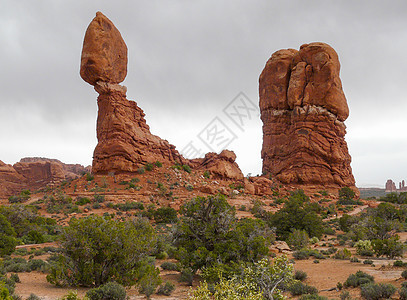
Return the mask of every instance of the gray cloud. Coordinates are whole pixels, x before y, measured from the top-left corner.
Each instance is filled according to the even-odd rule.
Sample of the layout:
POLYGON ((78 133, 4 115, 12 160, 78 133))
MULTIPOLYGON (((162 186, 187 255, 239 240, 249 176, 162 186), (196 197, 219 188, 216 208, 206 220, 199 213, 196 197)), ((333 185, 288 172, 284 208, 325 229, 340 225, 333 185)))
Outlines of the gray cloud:
MULTIPOLYGON (((1 87, 0 138, 4 144, 0 152, 0 159, 11 164, 25 155, 48 156, 71 162, 90 164, 95 143, 96 101, 97 93, 79 77, 80 54, 84 34, 87 26, 98 10, 107 15, 120 30, 129 48, 129 73, 124 83, 128 88, 128 98, 136 101, 145 111, 151 130, 181 148, 217 115, 222 116, 222 109, 242 90, 253 102, 258 103, 258 77, 270 55, 280 48, 298 48, 301 44, 314 41, 327 42, 337 50, 342 65, 341 76, 351 113, 347 121, 349 149, 353 158, 353 170, 359 185, 384 183, 387 178, 402 180, 407 158, 400 154, 407 144, 405 129, 407 121, 403 114, 407 107, 403 89, 406 79, 407 20, 405 14, 407 3, 403 1, 265 1, 114 1, 79 1, 63 2, 51 0, 33 1, 4 0, 0 8, 0 82, 1 87)), ((238 161, 245 173, 260 174, 261 122, 257 120, 250 123, 244 133, 239 131, 239 138, 230 146, 238 154, 238 161)))

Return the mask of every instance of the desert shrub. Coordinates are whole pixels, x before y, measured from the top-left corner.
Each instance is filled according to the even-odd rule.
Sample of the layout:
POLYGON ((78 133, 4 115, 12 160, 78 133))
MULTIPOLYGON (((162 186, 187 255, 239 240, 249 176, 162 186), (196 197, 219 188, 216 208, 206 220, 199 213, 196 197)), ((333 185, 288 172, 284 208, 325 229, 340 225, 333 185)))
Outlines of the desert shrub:
POLYGON ((207 169, 203 174, 204 177, 209 179, 211 174, 210 173, 207 169))
POLYGON ((125 285, 132 285, 136 283, 136 277, 133 275, 140 270, 145 264, 145 259, 152 250, 154 246, 155 236, 154 230, 147 220, 139 218, 123 222, 98 216, 90 216, 85 218, 79 219, 72 218, 69 222, 69 226, 65 227, 61 236, 61 244, 62 254, 60 254, 57 261, 52 265, 51 272, 47 277, 48 282, 56 285, 89 286, 98 286, 106 283, 114 279, 119 283, 125 285))
POLYGON ((283 299, 281 288, 290 285, 292 281, 293 266, 285 256, 281 256, 271 261, 265 258, 255 263, 249 263, 238 273, 227 279, 221 274, 218 282, 214 284, 213 288, 214 294, 214 298, 210 297, 209 288, 205 280, 198 288, 191 299, 202 300, 216 299, 239 300, 249 299, 254 300, 267 299, 265 300, 279 299, 283 299))
POLYGON ((25 300, 40 300, 42 299, 38 296, 32 293, 31 293, 27 299, 25 300))
POLYGON ((316 237, 312 237, 309 241, 310 244, 315 244, 319 242, 319 239, 316 237))
POLYGON ((405 249, 403 243, 399 242, 399 237, 400 236, 396 235, 387 239, 375 239, 372 241, 372 245, 374 253, 379 257, 382 256, 386 256, 391 259, 396 257, 400 257, 402 256, 405 249))
POLYGON ((350 260, 350 262, 357 263, 361 262, 360 261, 357 257, 351 257, 350 260))
POLYGON ((79 296, 78 296, 76 291, 69 291, 68 294, 64 295, 61 299, 62 300, 80 300, 79 296))
POLYGON ((172 283, 167 281, 165 284, 160 286, 157 291, 157 294, 162 295, 170 296, 171 294, 175 289, 175 285, 172 283))
POLYGON ((401 274, 401 276, 405 279, 407 279, 407 270, 404 270, 401 274))
POLYGON ((355 193, 351 188, 347 187, 342 187, 338 192, 339 196, 339 200, 350 200, 354 199, 355 195, 355 193))
POLYGON ((185 187, 188 191, 192 191, 194 189, 193 185, 189 184, 186 184, 185 187))
POLYGON ((182 168, 185 172, 190 173, 191 173, 191 167, 187 165, 182 165, 182 168))
POLYGON ((292 249, 297 250, 308 247, 309 242, 309 237, 306 231, 305 230, 301 230, 295 229, 288 235, 287 243, 291 246, 292 249))
POLYGON ((250 211, 255 217, 260 218, 263 216, 265 211, 263 207, 264 205, 264 203, 263 202, 256 199, 253 204, 253 205, 250 209, 250 211))
POLYGON ((90 173, 86 173, 85 175, 85 179, 88 181, 93 181, 94 179, 94 175, 90 173))
POLYGON ((160 207, 154 211, 154 219, 156 223, 175 223, 178 221, 177 212, 174 208, 168 207, 160 207))
POLYGON ((373 253, 373 248, 370 240, 358 240, 354 245, 355 249, 356 247, 356 252, 358 255, 365 256, 373 256, 374 252, 373 253))
POLYGON ((346 260, 350 259, 351 255, 351 254, 350 250, 349 250, 345 248, 338 250, 335 254, 334 258, 337 259, 346 260))
POLYGON ((372 265, 373 264, 373 260, 369 259, 367 259, 363 261, 363 264, 367 264, 372 265))
POLYGON ((349 275, 345 282, 344 283, 344 287, 357 287, 367 283, 372 283, 375 281, 374 280, 373 276, 367 274, 367 273, 360 271, 358 271, 354 274, 349 275))
POLYGON ((10 276, 10 280, 14 281, 16 283, 20 283, 21 281, 17 273, 12 273, 10 276))
POLYGON ((29 200, 31 194, 29 190, 22 190, 19 195, 13 196, 8 197, 9 203, 23 203, 29 200))
POLYGON ((315 294, 304 294, 306 295, 302 295, 299 299, 300 300, 328 300, 328 298, 326 297, 315 294))
POLYGON ((277 212, 266 217, 267 221, 271 227, 275 227, 277 236, 282 240, 286 240, 293 229, 301 230, 305 230, 309 236, 315 236, 319 238, 321 237, 324 229, 322 219, 315 211, 315 207, 309 203, 309 197, 305 195, 303 191, 300 190, 293 193, 285 203, 283 208, 277 212))
POLYGON ((198 197, 193 199, 182 206, 180 211, 181 215, 181 222, 176 226, 173 238, 173 242, 178 248, 178 252, 177 257, 184 268, 190 268, 195 272, 203 267, 207 267, 219 263, 228 264, 233 262, 244 261, 256 261, 269 254, 268 245, 270 245, 272 233, 263 220, 245 219, 237 220, 234 207, 230 206, 223 195, 216 195, 218 196, 198 197))
POLYGON ((393 264, 394 267, 402 267, 406 266, 406 262, 405 264, 404 262, 400 260, 396 260, 393 264))
POLYGON ((407 300, 407 287, 403 287, 403 286, 399 289, 398 294, 399 292, 399 299, 402 300, 407 300))
POLYGON ((172 262, 164 262, 161 264, 161 268, 164 270, 175 271, 179 271, 179 269, 177 265, 178 264, 176 264, 172 262))
POLYGON ((46 264, 46 262, 40 259, 33 259, 28 261, 28 265, 31 271, 39 270, 45 266, 46 264))
POLYGON ((370 300, 389 299, 396 291, 396 289, 392 284, 382 283, 377 284, 373 283, 369 283, 361 286, 361 294, 362 298, 370 300))
POLYGON ((185 268, 181 270, 180 280, 181 282, 185 282, 189 285, 192 286, 194 275, 194 273, 191 268, 185 268))
POLYGON ((162 163, 160 161, 156 161, 155 163, 154 161, 154 165, 157 167, 162 167, 162 163))
POLYGON ((104 300, 108 299, 115 300, 125 300, 126 298, 126 292, 125 288, 121 285, 115 282, 109 282, 105 284, 100 286, 101 287, 91 289, 87 291, 86 296, 89 300, 104 300))
POLYGON ((144 174, 145 172, 145 171, 144 167, 141 167, 137 169, 137 173, 140 174, 144 174))
POLYGON ((89 198, 85 197, 80 197, 76 200, 75 204, 81 206, 85 205, 91 202, 91 200, 89 198))
POLYGON ((144 165, 144 169, 147 171, 152 171, 154 167, 155 166, 151 163, 147 163, 144 165))
POLYGON ((294 274, 294 279, 301 281, 304 281, 307 277, 307 273, 301 270, 296 270, 294 274))
POLYGON ((342 291, 340 295, 340 300, 350 300, 352 299, 350 294, 349 291, 342 291))
POLYGON ((158 268, 155 267, 153 262, 148 264, 143 267, 140 273, 141 277, 138 284, 139 288, 139 292, 145 295, 146 295, 147 299, 150 299, 150 297, 157 289, 157 288, 162 282, 161 278, 159 276, 159 272, 158 268))
POLYGON ((325 256, 317 250, 315 248, 314 250, 308 249, 303 249, 293 252, 293 255, 294 259, 301 260, 307 259, 312 256, 313 257, 317 259, 325 259, 325 256))
POLYGON ((139 202, 127 201, 124 203, 120 203, 113 205, 114 209, 122 211, 127 211, 139 209, 137 210, 144 210, 144 206, 143 203, 139 202))
POLYGON ((37 230, 30 230, 26 235, 22 237, 23 242, 26 244, 40 244, 45 242, 45 238, 42 233, 37 230))
POLYGON ((293 296, 297 296, 305 294, 317 294, 318 292, 317 288, 314 287, 303 283, 299 281, 297 281, 290 285, 288 289, 293 296))

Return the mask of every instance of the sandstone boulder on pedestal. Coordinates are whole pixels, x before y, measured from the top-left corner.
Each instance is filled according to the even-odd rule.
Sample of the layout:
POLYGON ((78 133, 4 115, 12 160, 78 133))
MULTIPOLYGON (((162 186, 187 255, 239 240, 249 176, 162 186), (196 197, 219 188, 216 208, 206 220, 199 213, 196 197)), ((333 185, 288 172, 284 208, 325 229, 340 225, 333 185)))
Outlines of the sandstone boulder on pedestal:
POLYGON ((259 78, 259 87, 261 118, 263 122, 263 146, 262 150, 263 168, 263 173, 269 173, 275 178, 284 183, 301 184, 310 184, 332 186, 347 186, 354 187, 355 182, 350 165, 351 160, 345 139, 346 127, 343 122, 348 117, 349 111, 339 76, 340 66, 337 54, 329 45, 322 43, 303 44, 299 51, 291 49, 278 51, 271 56, 259 78))
POLYGON ((80 74, 83 80, 94 86, 98 81, 114 83, 119 83, 123 81, 127 74, 127 47, 119 31, 109 19, 100 12, 97 12, 95 17, 89 25, 85 34, 82 52, 80 74))

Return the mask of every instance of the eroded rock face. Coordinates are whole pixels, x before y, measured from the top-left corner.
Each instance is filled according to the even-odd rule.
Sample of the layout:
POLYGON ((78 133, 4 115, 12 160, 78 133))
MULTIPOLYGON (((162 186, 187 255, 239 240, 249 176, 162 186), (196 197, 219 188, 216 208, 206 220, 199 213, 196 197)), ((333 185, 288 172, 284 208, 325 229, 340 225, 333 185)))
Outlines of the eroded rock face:
POLYGON ((6 164, 0 160, 0 198, 6 198, 12 195, 18 194, 21 190, 26 189, 33 191, 46 186, 53 186, 60 183, 65 180, 77 178, 85 172, 90 171, 89 168, 86 168, 78 164, 65 164, 60 161, 55 159, 41 158, 34 157, 36 158, 24 158, 14 165, 6 164))
POLYGON ((94 88, 100 93, 98 100, 98 106, 97 133, 98 143, 94 151, 92 170, 95 174, 130 172, 135 172, 146 163, 155 161, 179 163, 184 164, 185 161, 173 145, 151 133, 144 117, 145 115, 142 109, 138 107, 136 102, 127 100, 124 90, 118 85, 104 84, 103 89, 99 86, 94 88))
POLYGON ((236 162, 236 156, 234 152, 229 150, 224 150, 219 154, 212 152, 207 153, 204 158, 192 160, 191 162, 196 169, 208 170, 216 178, 238 180, 243 180, 244 176, 236 162))
POLYGON ((322 43, 303 44, 298 51, 291 49, 278 51, 271 56, 259 78, 259 87, 261 118, 263 122, 263 146, 262 150, 263 168, 263 173, 270 173, 283 183, 302 184, 317 184, 331 186, 354 186, 355 182, 350 165, 351 160, 345 139, 346 127, 343 122, 349 116, 349 111, 339 76, 340 66, 337 54, 329 45, 322 43))
POLYGON ((94 86, 98 81, 114 83, 119 83, 123 81, 127 74, 127 47, 119 31, 109 19, 100 12, 97 12, 96 16, 89 25, 85 34, 82 52, 80 74, 83 80, 94 86))

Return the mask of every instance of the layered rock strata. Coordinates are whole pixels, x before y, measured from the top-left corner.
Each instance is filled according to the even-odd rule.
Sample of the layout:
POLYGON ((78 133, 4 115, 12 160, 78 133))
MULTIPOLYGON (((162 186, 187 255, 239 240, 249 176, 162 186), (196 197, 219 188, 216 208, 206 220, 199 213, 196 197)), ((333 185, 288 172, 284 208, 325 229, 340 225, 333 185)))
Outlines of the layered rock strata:
POLYGON ((97 135, 98 143, 94 151, 92 170, 95 174, 130 172, 136 172, 144 163, 156 161, 186 163, 173 145, 151 133, 145 119, 143 110, 134 102, 126 99, 126 87, 119 85, 125 78, 127 73, 127 47, 118 30, 110 20, 99 11, 88 27, 84 38, 81 62, 80 75, 85 81, 94 86, 95 90, 99 93, 98 102, 97 135))
POLYGON ((323 43, 309 43, 301 46, 299 51, 292 49, 276 51, 268 61, 259 78, 259 87, 261 118, 263 122, 263 145, 261 154, 263 161, 263 173, 268 173, 282 182, 288 184, 309 184, 331 186, 354 186, 355 182, 350 165, 351 159, 345 139, 346 129, 344 122, 349 115, 349 111, 339 75, 340 67, 338 56, 332 47, 323 43))
POLYGON ((34 191, 46 186, 53 186, 61 183, 62 181, 76 178, 80 176, 85 172, 91 171, 90 169, 78 164, 65 164, 60 161, 55 159, 41 158, 24 158, 15 164, 13 165, 6 164, 0 160, 0 198, 6 198, 19 192, 24 189, 34 191))

